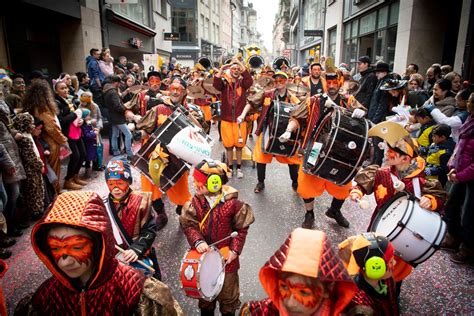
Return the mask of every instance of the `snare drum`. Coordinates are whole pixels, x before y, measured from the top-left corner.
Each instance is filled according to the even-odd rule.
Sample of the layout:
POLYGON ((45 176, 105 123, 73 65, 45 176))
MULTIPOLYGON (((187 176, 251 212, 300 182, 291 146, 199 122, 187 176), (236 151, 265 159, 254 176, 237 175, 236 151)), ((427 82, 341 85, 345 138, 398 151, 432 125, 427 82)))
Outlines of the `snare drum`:
MULTIPOLYGON (((145 176, 153 183, 153 180, 149 172, 149 163, 151 154, 160 143, 159 139, 157 137, 157 131, 155 131, 143 145, 137 153, 132 157, 131 164, 134 167, 145 176)), ((169 155, 169 162, 166 168, 162 171, 160 179, 160 191, 165 192, 173 186, 189 168, 184 162, 171 153, 167 152, 169 155)), ((166 147, 162 149, 166 151, 166 147)))
POLYGON ((213 301, 219 294, 223 287, 225 275, 225 270, 224 259, 220 252, 215 248, 211 246, 211 251, 206 253, 200 254, 194 249, 189 250, 185 255, 181 262, 180 273, 182 288, 187 296, 208 301, 213 301))
POLYGON ((276 100, 273 101, 273 106, 268 115, 269 123, 264 126, 262 136, 263 134, 262 143, 262 150, 264 153, 287 157, 292 157, 298 152, 300 145, 299 139, 300 135, 299 129, 295 132, 292 133, 290 138, 286 143, 281 143, 278 138, 280 136, 286 131, 290 118, 290 112, 294 107, 294 105, 276 100))
POLYGON ((438 249, 446 234, 446 224, 438 213, 430 211, 420 207, 418 202, 406 193, 400 192, 386 202, 377 215, 370 229, 370 230, 385 236, 392 242, 395 249, 403 260, 413 265, 419 264, 427 260, 438 249))
POLYGON ((317 129, 311 136, 305 149, 305 153, 303 163, 303 172, 314 175, 332 182, 338 185, 344 185, 351 181, 366 158, 369 152, 370 147, 368 141, 369 122, 364 119, 351 118, 344 108, 335 107, 333 111, 324 118, 317 129))

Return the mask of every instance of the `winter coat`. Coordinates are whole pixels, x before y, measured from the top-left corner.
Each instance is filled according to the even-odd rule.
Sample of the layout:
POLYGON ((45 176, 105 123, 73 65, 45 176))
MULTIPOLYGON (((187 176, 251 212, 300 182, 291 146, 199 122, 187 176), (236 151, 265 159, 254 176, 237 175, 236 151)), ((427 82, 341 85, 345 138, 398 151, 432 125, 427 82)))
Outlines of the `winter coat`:
POLYGON ((367 108, 369 107, 373 92, 374 92, 377 85, 378 80, 375 74, 370 68, 365 71, 360 73, 362 77, 361 78, 359 84, 360 84, 358 90, 354 94, 354 96, 358 102, 359 102, 367 108))
POLYGON ((242 77, 233 82, 226 74, 219 78, 214 77, 213 85, 217 90, 221 91, 221 120, 232 122, 236 122, 238 117, 242 112, 247 102, 247 98, 246 91, 253 85, 253 80, 249 72, 246 70, 242 73, 242 77))
POLYGON ((44 123, 42 131, 42 138, 51 146, 55 144, 62 145, 67 143, 67 138, 62 132, 61 127, 59 121, 54 113, 49 112, 45 112, 39 113, 37 111, 33 111, 33 116, 40 120, 44 123))
POLYGON ((86 161, 95 161, 97 158, 97 135, 94 133, 93 126, 89 124, 83 124, 81 127, 82 133, 82 137, 85 145, 86 153, 86 161))
POLYGON ((391 95, 387 92, 379 89, 388 81, 392 78, 388 75, 383 78, 379 80, 371 98, 367 116, 369 120, 376 124, 381 122, 385 120, 387 115, 389 112, 389 100, 391 99, 391 95))
POLYGON ((472 114, 466 121, 462 127, 460 131, 459 140, 456 147, 452 158, 449 164, 449 169, 456 169, 456 178, 461 182, 474 181, 474 117, 472 114))
POLYGON ((438 144, 432 143, 429 148, 427 154, 426 161, 425 174, 431 178, 438 179, 444 187, 447 181, 448 166, 447 165, 449 160, 452 154, 456 144, 450 136, 446 141, 438 144))
MULTIPOLYGON (((222 197, 215 207, 209 214, 206 219, 206 215, 210 209, 209 203, 204 196, 195 195, 190 202, 187 202, 183 207, 183 212, 179 219, 182 228, 191 247, 195 248, 200 242, 204 241, 209 245, 222 239, 228 236, 234 231, 238 232, 237 237, 228 239, 221 242, 215 246, 219 249, 226 247, 240 255, 243 249, 249 226, 255 221, 251 207, 247 204, 237 199, 238 195, 238 190, 228 186, 223 186, 222 191, 222 197)), ((225 273, 237 272, 240 266, 238 257, 226 266, 225 273)))
POLYGON ((60 123, 62 132, 65 136, 69 138, 69 133, 70 125, 78 118, 74 111, 75 110, 74 106, 63 98, 57 95, 55 96, 56 100, 56 103, 59 109, 60 113, 58 114, 58 118, 60 123))
POLYGON ((105 77, 100 69, 98 61, 93 56, 89 56, 86 58, 86 62, 87 72, 89 76, 90 80, 90 86, 91 88, 95 88, 99 87, 97 85, 96 78, 98 78, 101 83, 101 85, 105 78, 105 77))
POLYGON ((279 281, 281 273, 294 273, 306 277, 316 278, 323 283, 332 285, 329 296, 321 305, 317 315, 339 315, 351 301, 356 291, 357 287, 348 274, 343 262, 332 248, 326 234, 320 231, 298 228, 289 235, 285 242, 265 264, 260 270, 259 275, 260 283, 268 296, 265 300, 249 302, 242 307, 241 315, 253 315, 270 316, 284 315, 281 296, 279 290, 279 281))
POLYGON ((105 78, 114 74, 114 70, 113 63, 111 62, 108 63, 102 60, 99 60, 98 62, 100 70, 105 78))
POLYGON ((109 109, 109 120, 112 125, 118 125, 126 123, 125 114, 125 108, 121 100, 117 89, 114 85, 110 84, 105 84, 103 91, 104 95, 104 103, 105 107, 109 109))
POLYGON ((32 248, 43 263, 51 272, 52 276, 43 283, 34 294, 24 298, 16 307, 15 315, 64 315, 66 311, 69 315, 183 315, 179 305, 173 298, 169 289, 164 283, 151 279, 146 279, 142 273, 127 265, 118 262, 115 256, 114 239, 110 221, 106 209, 100 196, 94 192, 67 192, 58 196, 47 215, 34 226, 31 235, 32 248), (93 253, 96 266, 85 288, 81 286, 62 272, 54 261, 46 241, 46 236, 51 227, 58 224, 68 226, 78 227, 85 230, 94 235, 95 244, 93 253))
POLYGON ((3 178, 3 183, 8 184, 20 181, 26 179, 26 175, 21 159, 18 147, 16 142, 9 129, 4 122, 0 120, 0 142, 4 147, 9 157, 13 162, 15 167, 15 171, 13 174, 9 174, 6 172, 2 172, 3 178))
POLYGON ((454 97, 449 96, 442 100, 438 101, 434 101, 434 99, 432 95, 424 104, 425 105, 434 104, 435 108, 440 110, 445 116, 450 117, 453 115, 456 110, 456 102, 454 97))

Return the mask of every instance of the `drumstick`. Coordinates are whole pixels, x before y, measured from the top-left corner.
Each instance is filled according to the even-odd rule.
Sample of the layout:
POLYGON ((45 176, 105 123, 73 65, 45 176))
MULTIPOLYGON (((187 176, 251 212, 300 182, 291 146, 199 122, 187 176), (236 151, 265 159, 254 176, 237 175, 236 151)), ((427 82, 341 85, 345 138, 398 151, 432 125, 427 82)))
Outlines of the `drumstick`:
POLYGON ((240 129, 241 123, 238 123, 238 143, 243 143, 243 139, 241 134, 241 130, 240 129))
MULTIPOLYGON (((155 270, 151 267, 141 260, 138 259, 136 262, 154 274, 155 272, 155 270)), ((125 250, 120 247, 121 246, 115 245, 115 248, 122 253, 126 252, 125 251, 125 250)))
POLYGON ((233 238, 237 236, 239 234, 235 231, 233 232, 228 236, 222 239, 215 242, 208 246, 210 247, 214 246, 219 243, 230 238, 233 238))
POLYGON ((220 276, 225 270, 226 264, 227 266, 227 261, 226 261, 223 266, 222 268, 217 275, 217 276, 213 282, 212 281, 212 286, 215 286, 216 285, 218 280, 220 276))

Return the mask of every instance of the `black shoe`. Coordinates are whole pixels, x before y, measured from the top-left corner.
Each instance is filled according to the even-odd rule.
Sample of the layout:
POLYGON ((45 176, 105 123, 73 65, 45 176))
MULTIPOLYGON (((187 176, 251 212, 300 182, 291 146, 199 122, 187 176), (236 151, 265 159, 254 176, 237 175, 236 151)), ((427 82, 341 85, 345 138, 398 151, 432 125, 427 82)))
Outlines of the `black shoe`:
POLYGON ((311 229, 314 227, 315 218, 314 216, 314 212, 306 212, 304 221, 302 225, 302 228, 311 229))
POLYGON ((343 216, 340 210, 334 211, 332 209, 328 209, 325 213, 325 215, 331 218, 335 219, 338 225, 343 227, 348 228, 350 224, 348 220, 343 216))
POLYGON ((255 188, 254 189, 254 193, 259 193, 263 191, 265 187, 265 186, 264 182, 258 182, 255 188))
POLYGON ((298 182, 296 181, 297 182, 292 182, 292 189, 296 192, 298 188, 298 182))
POLYGON ((1 248, 0 249, 0 259, 7 259, 12 255, 11 251, 1 248))
POLYGON ((22 231, 14 227, 8 227, 7 232, 7 236, 14 237, 19 237, 23 235, 22 231))
POLYGON ((2 237, 0 237, 0 248, 7 248, 13 246, 16 242, 16 240, 12 238, 4 236, 2 237))

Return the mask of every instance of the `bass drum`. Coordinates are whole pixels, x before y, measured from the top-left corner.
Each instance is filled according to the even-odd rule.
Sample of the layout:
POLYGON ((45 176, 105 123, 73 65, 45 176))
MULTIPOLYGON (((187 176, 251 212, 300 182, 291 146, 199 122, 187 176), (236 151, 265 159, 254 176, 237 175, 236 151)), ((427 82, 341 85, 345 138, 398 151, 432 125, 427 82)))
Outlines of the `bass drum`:
POLYGON ((331 113, 326 115, 319 126, 312 134, 305 149, 303 164, 303 172, 314 175, 332 182, 338 185, 344 185, 351 181, 366 158, 369 152, 368 134, 369 126, 369 120, 352 118, 349 112, 343 108, 339 107, 334 107, 331 113))
POLYGON ((277 101, 273 101, 273 106, 269 113, 268 117, 269 123, 265 125, 262 134, 263 134, 262 141, 262 149, 264 153, 287 157, 292 157, 297 153, 300 147, 299 137, 300 139, 300 129, 292 133, 290 138, 287 142, 283 143, 280 142, 278 137, 285 132, 291 116, 290 115, 291 110, 295 108, 293 104, 277 101))
POLYGON ((438 213, 421 208, 415 198, 409 196, 407 193, 402 192, 397 194, 388 201, 385 204, 376 217, 370 229, 370 230, 385 236, 391 241, 396 251, 401 258, 412 265, 420 264, 430 258, 439 247, 445 236, 446 232, 446 224, 438 213))

